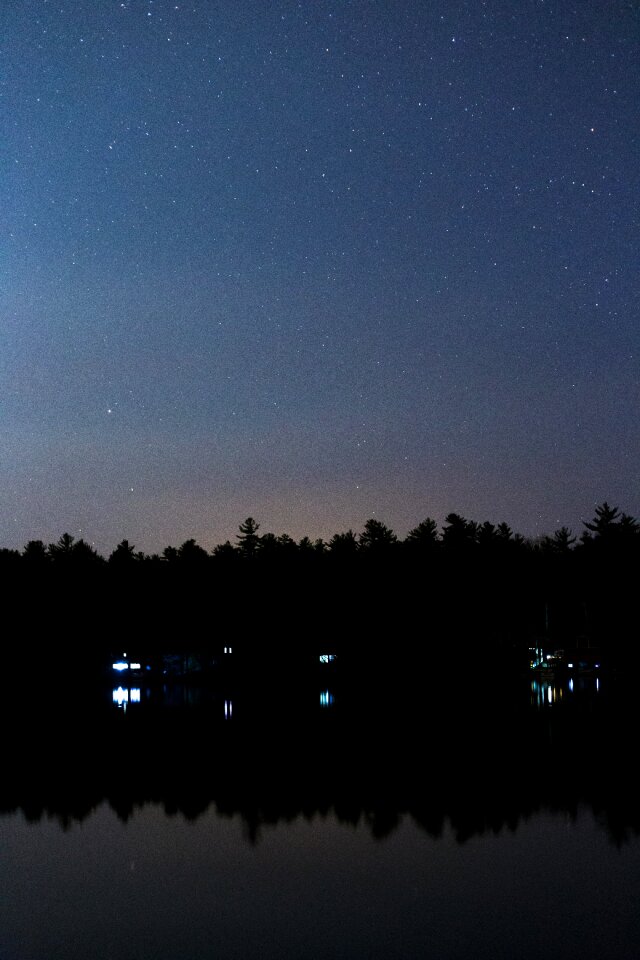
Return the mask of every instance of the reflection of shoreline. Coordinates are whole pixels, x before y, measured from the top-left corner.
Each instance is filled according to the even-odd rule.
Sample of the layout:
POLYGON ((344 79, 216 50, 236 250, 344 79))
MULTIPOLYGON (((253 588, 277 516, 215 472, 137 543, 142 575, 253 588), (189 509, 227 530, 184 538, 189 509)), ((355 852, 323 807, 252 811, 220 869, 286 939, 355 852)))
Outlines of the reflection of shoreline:
MULTIPOLYGON (((114 706, 125 711, 131 706, 141 706, 146 709, 151 705, 163 707, 182 706, 188 708, 207 706, 212 712, 212 716, 221 715, 230 720, 233 715, 234 694, 232 689, 219 690, 208 685, 181 683, 139 686, 140 680, 136 680, 124 686, 120 684, 112 688, 111 697, 114 706)), ((598 696, 604 687, 601 676, 564 676, 557 678, 550 673, 526 679, 530 690, 530 702, 532 706, 541 709, 562 703, 567 699, 598 696)), ((330 687, 323 684, 308 685, 305 694, 293 701, 292 707, 309 711, 314 704, 324 709, 333 708, 336 703, 336 678, 330 687)), ((269 709, 269 696, 261 696, 254 691, 253 695, 260 710, 269 709)), ((286 703, 287 691, 276 691, 276 696, 286 703)), ((377 699, 384 700, 383 689, 374 694, 377 699)), ((605 679, 604 690, 609 685, 605 679)))
POLYGON ((640 793, 633 774, 636 724, 626 700, 585 690, 575 696, 543 693, 541 708, 531 706, 530 696, 508 706, 499 701, 500 691, 485 684, 475 701, 438 696, 436 684, 411 700, 377 687, 350 700, 348 690, 341 690, 329 707, 323 705, 326 689, 299 690, 285 698, 286 690, 266 689, 256 701, 239 689, 232 698, 214 690, 172 689, 173 700, 163 704, 151 696, 126 710, 105 699, 81 708, 69 701, 67 711, 44 706, 42 714, 14 711, 0 795, 0 811, 7 813, 21 809, 29 820, 53 817, 65 824, 83 820, 106 801, 124 821, 140 805, 159 803, 169 813, 193 819, 212 807, 222 815, 241 817, 248 837, 257 837, 262 825, 334 813, 342 823, 366 823, 376 837, 386 836, 408 815, 433 837, 449 825, 460 842, 488 831, 515 830, 520 822, 544 810, 563 811, 573 817, 580 806, 589 807, 616 843, 640 831, 640 793))

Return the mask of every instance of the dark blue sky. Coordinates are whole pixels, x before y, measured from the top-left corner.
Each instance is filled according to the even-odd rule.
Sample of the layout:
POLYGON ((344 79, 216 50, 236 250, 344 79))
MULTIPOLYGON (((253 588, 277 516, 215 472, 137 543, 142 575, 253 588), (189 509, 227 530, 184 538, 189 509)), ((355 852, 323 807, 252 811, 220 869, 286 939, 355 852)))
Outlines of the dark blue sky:
POLYGON ((562 523, 578 531, 603 499, 640 514, 639 343, 640 7, 632 2, 525 0, 398 0, 166 2, 162 0, 5 0, 0 15, 1 49, 0 545, 21 547, 31 537, 54 541, 65 529, 108 552, 125 536, 147 552, 194 537, 207 548, 231 536, 249 513, 272 532, 327 537, 377 516, 402 536, 427 515, 441 521, 452 509, 476 520, 506 521, 526 535, 546 534, 562 523))

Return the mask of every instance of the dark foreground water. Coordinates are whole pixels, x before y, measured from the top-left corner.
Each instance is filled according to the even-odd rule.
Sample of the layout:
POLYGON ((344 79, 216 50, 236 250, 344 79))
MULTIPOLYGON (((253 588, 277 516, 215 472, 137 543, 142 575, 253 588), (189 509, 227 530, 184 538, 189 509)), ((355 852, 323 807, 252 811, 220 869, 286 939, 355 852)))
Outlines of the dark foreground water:
POLYGON ((640 956, 640 806, 635 776, 637 727, 628 694, 592 683, 523 686, 506 696, 486 679, 486 689, 462 696, 438 695, 404 702, 400 692, 336 693, 322 687, 288 701, 284 690, 269 691, 253 709, 250 696, 174 691, 171 697, 122 690, 108 706, 58 709, 51 703, 36 731, 22 729, 20 713, 14 714, 2 792, 0 883, 0 956, 3 960, 225 958, 585 958, 626 960, 640 956))

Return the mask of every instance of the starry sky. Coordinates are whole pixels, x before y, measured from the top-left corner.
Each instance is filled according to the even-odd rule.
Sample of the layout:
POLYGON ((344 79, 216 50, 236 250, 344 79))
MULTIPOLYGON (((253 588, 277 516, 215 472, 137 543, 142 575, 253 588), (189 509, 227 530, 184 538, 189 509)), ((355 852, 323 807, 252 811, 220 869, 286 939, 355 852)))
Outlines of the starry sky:
POLYGON ((149 553, 193 537, 208 549, 234 535, 249 514, 270 532, 325 538, 376 517, 402 535, 428 515, 441 522, 451 510, 480 521, 506 522, 525 535, 538 536, 566 523, 577 533, 603 499, 640 515, 639 385, 640 4, 624 0, 128 0, 4 0, 1 10, 0 309, 0 546, 21 548, 31 538, 55 541, 66 530, 108 554, 123 537, 149 553))

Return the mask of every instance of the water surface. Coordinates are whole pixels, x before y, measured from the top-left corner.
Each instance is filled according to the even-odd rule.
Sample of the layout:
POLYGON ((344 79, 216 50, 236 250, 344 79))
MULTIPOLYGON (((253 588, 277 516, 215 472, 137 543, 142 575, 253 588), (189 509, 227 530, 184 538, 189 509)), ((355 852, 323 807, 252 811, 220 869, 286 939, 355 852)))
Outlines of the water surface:
POLYGON ((175 958, 423 958, 633 958, 640 943, 640 817, 631 762, 636 733, 632 713, 610 689, 527 686, 517 704, 496 702, 496 692, 464 704, 440 700, 427 706, 378 695, 345 706, 346 689, 328 697, 322 685, 306 698, 293 696, 278 708, 268 697, 253 711, 247 698, 214 694, 175 692, 153 711, 144 695, 127 700, 106 694, 100 708, 83 716, 94 742, 89 751, 73 736, 80 718, 74 710, 30 736, 10 752, 0 820, 0 956, 5 960, 175 958))

